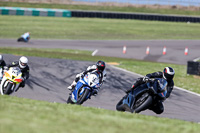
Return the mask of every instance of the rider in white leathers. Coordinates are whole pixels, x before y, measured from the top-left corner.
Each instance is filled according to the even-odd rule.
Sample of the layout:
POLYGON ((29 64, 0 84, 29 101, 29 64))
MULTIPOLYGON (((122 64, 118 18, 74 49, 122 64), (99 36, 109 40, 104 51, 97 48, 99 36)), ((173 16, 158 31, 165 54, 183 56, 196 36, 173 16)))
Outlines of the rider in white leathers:
MULTIPOLYGON (((105 66, 105 62, 101 61, 98 61, 96 64, 96 65, 89 66, 86 71, 83 72, 76 75, 76 78, 73 82, 68 88, 68 89, 72 91, 81 77, 82 77, 89 72, 92 73, 92 72, 96 72, 98 73, 100 78, 99 77, 100 88, 101 86, 106 79, 106 73, 105 66)), ((98 93, 99 88, 93 90, 93 95, 97 95, 98 93)))

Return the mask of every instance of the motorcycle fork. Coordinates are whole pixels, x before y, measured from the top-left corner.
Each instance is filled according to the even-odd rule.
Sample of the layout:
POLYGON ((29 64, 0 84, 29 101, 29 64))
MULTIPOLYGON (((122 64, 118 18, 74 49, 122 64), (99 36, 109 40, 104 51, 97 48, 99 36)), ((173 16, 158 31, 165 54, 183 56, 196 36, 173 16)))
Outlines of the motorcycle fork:
POLYGON ((123 103, 123 105, 126 111, 133 112, 132 107, 133 104, 135 100, 134 95, 133 97, 132 93, 130 93, 124 98, 123 103))

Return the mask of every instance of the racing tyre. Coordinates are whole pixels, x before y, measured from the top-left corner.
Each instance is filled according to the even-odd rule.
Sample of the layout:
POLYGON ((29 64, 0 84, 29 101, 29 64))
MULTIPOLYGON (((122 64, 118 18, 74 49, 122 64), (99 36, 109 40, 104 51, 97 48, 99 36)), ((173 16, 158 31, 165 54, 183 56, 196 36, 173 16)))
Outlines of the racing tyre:
POLYGON ((11 94, 13 91, 11 89, 13 84, 9 83, 8 84, 4 89, 3 87, 3 93, 7 95, 11 94))
POLYGON ((137 113, 138 113, 149 108, 153 101, 152 95, 151 97, 148 93, 144 93, 141 97, 136 100, 134 105, 133 108, 134 112, 137 113))
POLYGON ((79 95, 77 102, 77 104, 81 105, 83 103, 90 92, 90 90, 86 89, 85 89, 82 95, 79 95))

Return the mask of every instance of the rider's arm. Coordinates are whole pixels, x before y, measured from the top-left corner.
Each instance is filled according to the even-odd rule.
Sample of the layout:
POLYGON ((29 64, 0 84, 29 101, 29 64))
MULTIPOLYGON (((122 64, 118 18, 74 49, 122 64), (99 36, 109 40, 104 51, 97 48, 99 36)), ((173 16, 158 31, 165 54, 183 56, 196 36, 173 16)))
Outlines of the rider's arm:
POLYGON ((0 66, 2 68, 4 68, 6 65, 5 61, 1 61, 0 66))
POLYGON ((167 99, 170 95, 173 89, 174 85, 173 79, 172 81, 168 83, 167 88, 167 92, 166 97, 167 99))
POLYGON ((146 77, 151 78, 162 78, 163 77, 163 73, 159 71, 160 72, 156 72, 152 73, 146 75, 146 77))
POLYGON ((6 66, 5 60, 4 62, 3 60, 1 66, 4 66, 2 67, 6 66))
POLYGON ((91 70, 87 70, 83 72, 83 75, 88 74, 86 73, 91 72, 97 69, 89 69, 91 70))
POLYGON ((29 67, 27 65, 27 67, 23 74, 23 77, 25 80, 29 78, 29 67))
POLYGON ((12 63, 7 65, 8 68, 13 67, 18 65, 20 63, 17 61, 13 62, 12 63))

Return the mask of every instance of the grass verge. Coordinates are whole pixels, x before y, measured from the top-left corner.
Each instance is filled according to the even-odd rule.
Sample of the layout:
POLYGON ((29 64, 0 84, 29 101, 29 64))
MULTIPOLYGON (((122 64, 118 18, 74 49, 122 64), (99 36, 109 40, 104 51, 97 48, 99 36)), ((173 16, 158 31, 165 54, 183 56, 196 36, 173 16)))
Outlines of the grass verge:
POLYGON ((180 65, 165 63, 149 62, 131 59, 117 58, 113 57, 99 56, 91 56, 91 52, 82 51, 84 52, 82 52, 77 50, 70 52, 68 52, 72 50, 63 50, 55 49, 57 50, 51 49, 44 49, 24 48, 0 48, 0 53, 13 54, 19 55, 34 56, 50 58, 58 58, 76 60, 94 61, 95 62, 98 60, 103 60, 106 62, 115 62, 119 63, 118 67, 124 68, 124 69, 143 75, 147 75, 145 74, 150 73, 158 71, 162 71, 164 67, 169 66, 173 67, 176 73, 174 78, 175 86, 176 86, 195 92, 200 94, 200 89, 199 78, 196 77, 198 76, 187 75, 186 70, 187 72, 187 67, 184 65, 180 65))
POLYGON ((56 103, 52 103, 27 99, 19 98, 11 96, 2 96, 1 94, 0 99, 0 125, 2 133, 53 133, 67 133, 65 132, 74 133, 94 133, 118 133, 125 132, 129 133, 136 132, 161 133, 180 133, 178 132, 187 133, 195 133, 199 132, 200 128, 199 124, 195 123, 165 118, 161 118, 157 117, 141 115, 137 114, 123 113, 120 112, 107 110, 88 107, 84 107, 76 105, 71 105, 56 103))
POLYGON ((24 33, 28 31, 31 33, 31 38, 38 39, 62 39, 85 40, 151 40, 160 39, 158 40, 167 39, 199 39, 200 31, 200 24, 196 23, 179 23, 171 22, 149 21, 131 20, 115 19, 79 18, 71 18, 49 17, 41 17, 19 16, 6 16, 0 15, 0 38, 16 38, 20 37, 24 33))

